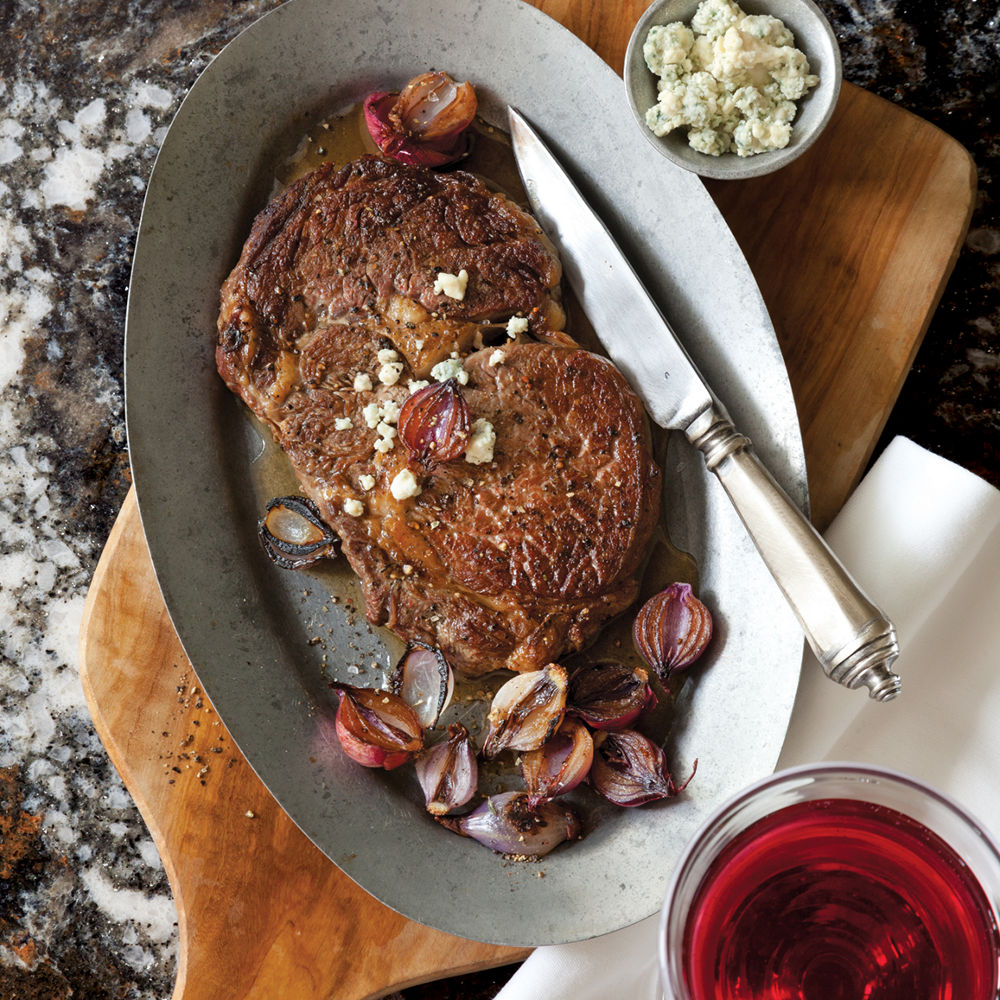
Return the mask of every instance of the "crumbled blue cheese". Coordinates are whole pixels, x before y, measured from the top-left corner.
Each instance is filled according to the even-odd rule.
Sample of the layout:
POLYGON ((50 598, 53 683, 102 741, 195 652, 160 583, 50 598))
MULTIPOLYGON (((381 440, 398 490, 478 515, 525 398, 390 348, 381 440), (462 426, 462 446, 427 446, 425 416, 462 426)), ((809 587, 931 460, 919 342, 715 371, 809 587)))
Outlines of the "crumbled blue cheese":
POLYGON ((393 424, 397 423, 401 407, 395 400, 389 399, 382 403, 381 412, 381 420, 388 424, 393 424))
POLYGON ((437 294, 442 294, 459 301, 464 299, 467 287, 469 275, 465 269, 461 269, 457 275, 446 272, 440 272, 436 275, 433 290, 437 294))
POLYGON ((506 356, 504 350, 497 349, 493 351, 488 360, 488 365, 491 367, 504 363, 506 356))
POLYGON ((687 127, 689 146, 712 156, 732 151, 742 157, 785 147, 790 140, 796 102, 820 81, 811 71, 805 54, 795 47, 793 35, 780 20, 769 15, 747 15, 734 0, 702 0, 689 27, 679 22, 650 28, 643 50, 648 68, 659 77, 658 102, 646 112, 647 125, 656 135, 665 135, 677 128, 687 127))
POLYGON ((353 422, 351 418, 347 417, 335 418, 334 423, 335 430, 347 430, 353 428, 353 422))
POLYGON ((353 386, 355 392, 370 391, 373 387, 370 375, 363 372, 358 372, 355 376, 353 386))
POLYGON ((426 380, 409 380, 408 383, 409 392, 412 394, 424 388, 431 383, 426 380))
POLYGON ((390 491, 396 500, 403 500, 418 495, 421 491, 420 485, 413 473, 408 469, 402 469, 393 479, 390 484, 390 491))
MULTIPOLYGON (((376 402, 369 403, 362 410, 362 414, 368 427, 372 429, 378 429, 385 425, 391 425, 397 423, 401 407, 395 400, 387 399, 380 405, 376 402)), ((391 434, 383 434, 383 436, 390 437, 394 435, 394 430, 391 434)), ((380 434, 384 433, 379 429, 380 434)), ((334 426, 338 426, 337 421, 334 426)))
POLYGON ((379 414, 379 419, 375 426, 378 437, 373 447, 377 453, 386 454, 394 448, 394 440, 397 434, 396 428, 382 418, 382 412, 380 409, 379 414))
POLYGON ((489 462, 493 460, 496 437, 493 425, 487 420, 483 418, 478 418, 471 424, 469 442, 465 451, 465 461, 471 464, 477 465, 489 462))
POLYGON ((387 386, 392 386, 398 382, 403 372, 404 365, 400 360, 381 364, 378 374, 378 378, 381 383, 387 386))
POLYGON ((363 515, 365 511, 364 503, 354 498, 349 498, 345 500, 343 507, 345 513, 353 517, 359 517, 363 515))
POLYGON ((367 492, 373 489, 376 481, 374 476, 367 474, 363 474, 359 476, 359 483, 362 490, 367 492))
POLYGON ((394 349, 384 348, 377 351, 376 357, 380 367, 377 376, 380 382, 388 387, 397 383, 405 366, 398 353, 394 349))
POLYGON ((371 402, 364 407, 362 411, 363 416, 367 425, 371 429, 375 429, 382 418, 381 410, 377 402, 371 402))
POLYGON ((513 316, 508 319, 506 330, 509 338, 513 339, 520 334, 526 333, 529 328, 529 324, 527 318, 519 316, 513 316))
POLYGON ((444 382, 451 378, 455 378, 461 385, 467 385, 469 378, 468 374, 464 368, 463 363, 461 358, 448 358, 435 365, 431 370, 431 377, 437 381, 444 382))

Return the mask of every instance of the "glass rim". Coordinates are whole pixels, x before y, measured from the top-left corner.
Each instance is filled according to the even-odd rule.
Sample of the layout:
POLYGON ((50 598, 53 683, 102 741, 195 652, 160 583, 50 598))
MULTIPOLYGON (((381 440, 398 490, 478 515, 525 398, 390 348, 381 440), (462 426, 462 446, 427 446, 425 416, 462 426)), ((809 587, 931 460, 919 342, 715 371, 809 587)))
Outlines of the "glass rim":
MULTIPOLYGON (((942 807, 960 822, 986 850, 1000 870, 1000 843, 978 818, 948 794, 919 778, 890 767, 854 761, 831 761, 794 765, 771 773, 746 786, 723 802, 707 817, 690 838, 678 860, 670 879, 658 919, 658 961, 663 1000, 670 1000, 672 994, 666 992, 670 984, 666 982, 668 965, 668 933, 673 903, 687 868, 705 840, 723 821, 745 804, 774 788, 823 777, 865 778, 911 789, 942 807)), ((987 893, 996 918, 1000 918, 1000 904, 987 893)))

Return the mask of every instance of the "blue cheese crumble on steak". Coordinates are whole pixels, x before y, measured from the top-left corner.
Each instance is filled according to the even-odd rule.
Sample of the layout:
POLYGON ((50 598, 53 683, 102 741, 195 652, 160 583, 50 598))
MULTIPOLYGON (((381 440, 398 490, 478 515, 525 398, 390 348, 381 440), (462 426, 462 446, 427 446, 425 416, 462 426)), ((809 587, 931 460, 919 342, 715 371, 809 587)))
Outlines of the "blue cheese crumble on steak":
POLYGON ((368 619, 405 639, 438 647, 458 671, 473 677, 499 669, 530 670, 585 647, 637 597, 642 566, 659 513, 660 481, 641 404, 613 364, 581 348, 563 329, 559 258, 531 216, 466 171, 436 172, 368 155, 338 170, 326 165, 290 185, 257 217, 237 265, 222 287, 216 359, 224 381, 272 431, 310 497, 342 540, 342 550, 362 582, 368 619), (412 457, 397 436, 396 420, 407 396, 443 374, 457 379, 474 423, 465 456, 427 468, 412 457))

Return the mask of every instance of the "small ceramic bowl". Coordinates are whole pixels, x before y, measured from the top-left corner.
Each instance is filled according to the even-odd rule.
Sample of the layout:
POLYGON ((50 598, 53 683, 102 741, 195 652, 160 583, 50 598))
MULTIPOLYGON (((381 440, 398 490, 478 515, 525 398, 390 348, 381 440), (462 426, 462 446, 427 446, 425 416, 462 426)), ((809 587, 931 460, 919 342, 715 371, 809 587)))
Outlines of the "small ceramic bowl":
POLYGON ((790 142, 785 148, 744 157, 731 152, 716 156, 697 151, 688 145, 687 128, 679 128, 659 138, 646 125, 645 112, 657 102, 658 77, 647 67, 642 48, 651 27, 679 21, 689 25, 699 5, 699 0, 655 0, 638 21, 629 41, 625 57, 624 80, 629 103, 638 125, 649 142, 663 155, 681 167, 705 177, 720 179, 743 179, 767 174, 784 166, 799 156, 816 140, 831 117, 837 102, 842 78, 840 52, 831 26, 813 0, 740 0, 740 6, 748 14, 770 14, 784 22, 794 35, 795 45, 807 55, 811 72, 819 76, 820 82, 798 102, 790 142))

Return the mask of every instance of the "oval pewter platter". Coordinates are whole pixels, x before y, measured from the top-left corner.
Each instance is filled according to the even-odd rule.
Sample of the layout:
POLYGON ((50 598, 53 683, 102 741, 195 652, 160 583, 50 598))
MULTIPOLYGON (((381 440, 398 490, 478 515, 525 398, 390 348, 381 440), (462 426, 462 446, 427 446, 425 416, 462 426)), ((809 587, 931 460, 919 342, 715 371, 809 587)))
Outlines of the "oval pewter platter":
POLYGON ((204 689, 250 764, 289 815, 329 858, 371 894, 411 919, 463 937, 527 947, 587 938, 631 924, 658 909, 675 861, 696 826, 722 799, 774 769, 792 707, 802 655, 802 635, 722 492, 686 443, 672 436, 666 455, 665 521, 672 541, 698 561, 701 596, 716 613, 716 636, 702 665, 678 694, 666 751, 680 778, 698 758, 698 776, 678 799, 634 810, 607 809, 581 840, 533 864, 513 863, 441 828, 426 816, 411 768, 376 773, 349 763, 330 734, 334 707, 330 678, 376 687, 400 649, 352 610, 358 601, 332 600, 325 577, 282 572, 264 560, 254 535, 264 487, 293 493, 296 485, 214 371, 218 287, 235 262, 254 216, 273 192, 275 166, 288 158, 307 129, 376 89, 391 89, 433 66, 475 83, 484 117, 498 124, 508 103, 519 108, 553 147, 623 245, 714 388, 792 497, 806 504, 804 459, 792 396, 773 330, 747 263, 699 180, 656 156, 633 125, 621 81, 595 54, 554 21, 518 0, 396 0, 292 0, 248 28, 215 59, 192 88, 169 130, 152 173, 137 241, 127 315, 126 410, 134 484, 158 582, 176 630, 204 689))

